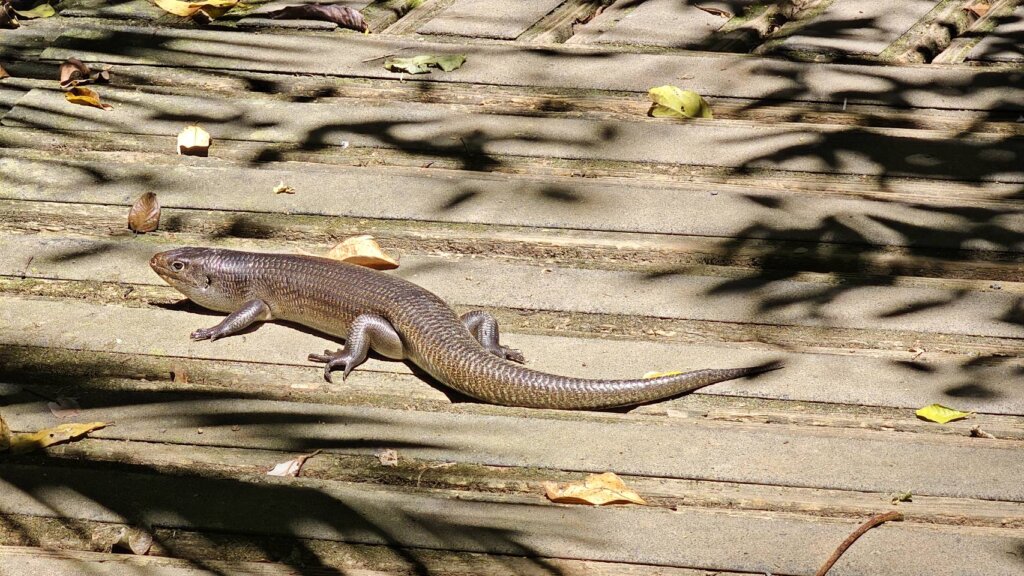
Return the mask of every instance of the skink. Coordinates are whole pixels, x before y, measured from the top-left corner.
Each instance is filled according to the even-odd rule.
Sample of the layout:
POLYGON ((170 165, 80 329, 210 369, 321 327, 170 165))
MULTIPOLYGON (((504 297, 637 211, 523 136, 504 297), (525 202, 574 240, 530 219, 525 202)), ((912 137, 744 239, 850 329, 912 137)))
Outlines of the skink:
POLYGON ((345 340, 345 346, 335 353, 309 354, 309 360, 324 363, 324 376, 329 382, 333 369, 342 369, 345 377, 366 359, 371 350, 387 358, 410 361, 443 384, 479 400, 502 405, 562 409, 601 409, 641 404, 682 394, 711 384, 780 368, 779 364, 727 369, 708 369, 648 379, 596 380, 559 376, 525 368, 521 353, 500 344, 497 320, 485 312, 477 311, 458 316, 440 297, 402 278, 356 265, 310 256, 243 252, 220 249, 188 247, 155 254, 149 263, 156 273, 191 300, 203 307, 230 314, 215 327, 196 330, 191 336, 193 340, 213 340, 239 332, 256 322, 277 319, 295 322, 345 340))

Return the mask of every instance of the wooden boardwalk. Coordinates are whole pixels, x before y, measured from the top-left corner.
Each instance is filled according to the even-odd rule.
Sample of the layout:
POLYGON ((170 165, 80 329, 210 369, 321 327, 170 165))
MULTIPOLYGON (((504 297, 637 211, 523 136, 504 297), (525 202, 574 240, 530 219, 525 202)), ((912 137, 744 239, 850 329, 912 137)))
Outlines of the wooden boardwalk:
POLYGON ((85 439, 26 455, 0 455, 0 575, 448 575, 467 574, 608 575, 813 574, 845 537, 871 515, 898 509, 905 518, 871 530, 844 555, 830 575, 1018 575, 1024 572, 1024 66, 1018 2, 994 0, 986 17, 963 9, 978 2, 707 2, 737 14, 730 19, 678 1, 427 0, 401 16, 394 1, 339 3, 364 9, 372 34, 232 13, 208 28, 169 15, 145 1, 60 1, 59 15, 0 32, 0 150, 0 414, 16 433, 61 423, 46 405, 59 397, 76 397, 81 412, 67 420, 113 422, 85 439), (569 412, 493 407, 457 398, 398 363, 371 360, 344 382, 326 383, 305 355, 337 344, 311 332, 276 324, 213 343, 188 341, 190 331, 217 323, 217 315, 188 306, 146 266, 152 253, 185 244, 317 254, 358 233, 373 235, 402 262, 396 273, 436 292, 462 312, 480 308, 497 315, 509 344, 524 351, 530 367, 568 375, 612 377, 783 360, 787 369, 625 412, 569 412), (550 503, 541 485, 613 470, 650 502, 648 506, 587 507, 550 503), (68 104, 56 82, 58 64, 69 57, 111 66, 112 84, 96 87, 112 112, 68 104), (688 121, 647 118, 647 89, 667 83, 707 96, 716 118, 688 121), (384 56, 464 52, 463 68, 418 77, 387 72, 384 56), (125 226, 129 205, 151 190, 164 207, 159 231, 135 236, 125 226), (175 134, 195 122, 215 138, 208 158, 176 156, 175 134), (934 402, 975 413, 945 426, 915 418, 914 410, 934 402), (126 528, 154 539, 146 556, 111 548, 126 528), (266 475, 275 464, 319 450, 294 479, 266 475), (377 454, 396 450, 398 466, 385 466, 377 454), (293 186, 295 194, 274 194, 278 182, 293 186))

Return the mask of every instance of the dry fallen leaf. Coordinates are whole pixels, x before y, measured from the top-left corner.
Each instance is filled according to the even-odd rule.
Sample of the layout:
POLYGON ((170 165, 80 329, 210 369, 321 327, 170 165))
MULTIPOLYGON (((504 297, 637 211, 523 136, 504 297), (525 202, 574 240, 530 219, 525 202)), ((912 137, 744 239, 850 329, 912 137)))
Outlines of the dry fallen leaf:
POLYGON ((151 192, 147 192, 139 197, 130 210, 128 217, 128 226, 131 231, 138 233, 142 233, 153 232, 158 228, 159 224, 161 209, 159 202, 155 193, 151 192))
POLYGON ((448 72, 458 69, 466 62, 466 55, 450 54, 448 55, 420 55, 412 57, 390 58, 385 59, 383 65, 386 69, 392 72, 403 72, 411 74, 420 74, 429 73, 431 67, 439 68, 443 71, 448 72))
POLYGON ((5 1, 0 0, 0 28, 9 29, 15 29, 20 27, 20 23, 17 19, 17 15, 12 6, 5 1))
POLYGON ((991 7, 988 3, 977 3, 966 7, 965 10, 974 14, 979 18, 986 16, 989 11, 991 7))
POLYGON ((178 134, 177 145, 178 155, 184 155, 206 157, 211 143, 211 139, 209 133, 197 125, 189 125, 178 134))
POLYGON ((60 419, 63 419, 76 416, 80 413, 80 406, 75 398, 64 397, 60 396, 54 401, 46 403, 52 415, 60 419))
POLYGON ((387 270, 399 267, 398 262, 383 252, 372 236, 365 235, 349 238, 338 244, 327 253, 326 257, 379 270, 387 270))
POLYGON ((913 496, 911 492, 900 492, 891 494, 890 500, 893 505, 896 505, 900 502, 912 502, 913 496))
POLYGON ((287 185, 282 181, 272 190, 276 194, 294 194, 295 190, 291 185, 287 185))
POLYGON ((39 18, 48 18, 56 15, 56 11, 48 2, 48 1, 27 9, 14 9, 17 15, 27 20, 39 18))
POLYGON ((367 24, 362 14, 357 10, 346 6, 311 4, 287 6, 279 10, 265 13, 264 16, 273 19, 287 19, 314 20, 334 22, 341 27, 362 32, 367 31, 367 24))
POLYGON ((131 552, 136 555, 145 555, 151 548, 154 542, 153 537, 149 532, 138 528, 134 528, 122 527, 117 541, 111 545, 111 549, 120 549, 131 552))
POLYGON ((183 17, 192 17, 197 15, 197 13, 202 12, 201 18, 207 21, 218 18, 235 6, 239 0, 203 0, 195 2, 191 2, 178 0, 153 0, 156 5, 162 9, 172 14, 183 17))
POLYGON ((320 453, 322 450, 317 450, 312 453, 306 455, 302 455, 287 461, 279 463, 266 473, 267 475, 278 476, 286 476, 297 477, 299 474, 304 463, 310 458, 320 453))
POLYGON ((0 415, 0 452, 5 452, 11 447, 11 433, 1 413, 0 415))
POLYGON ((923 419, 943 424, 953 421, 969 417, 973 413, 963 412, 937 404, 933 404, 917 410, 914 414, 923 419))
POLYGON ((398 465, 398 453, 392 449, 383 449, 374 453, 382 466, 393 467, 398 465))
POLYGON ((600 474, 593 474, 588 476, 583 483, 573 483, 560 485, 553 482, 544 483, 546 495, 550 500, 557 503, 601 505, 631 503, 643 505, 647 503, 634 491, 626 486, 622 480, 615 474, 611 472, 600 474))
POLYGON ((34 433, 11 435, 9 449, 12 454, 18 454, 30 452, 37 449, 79 438, 92 431, 106 427, 109 423, 103 422, 93 422, 89 423, 68 423, 59 425, 55 427, 40 430, 34 433))
POLYGON ((75 86, 93 83, 102 83, 109 82, 110 76, 109 67, 105 67, 97 70, 93 70, 86 64, 75 58, 69 58, 62 63, 59 70, 60 86, 62 89, 67 90, 75 86))
POLYGON ((89 88, 80 86, 74 86, 64 93, 66 100, 74 104, 94 107, 109 111, 114 108, 110 105, 102 102, 98 93, 89 88))
POLYGON ((0 65, 0 79, 2 79, 10 77, 10 74, 4 69, 2 65, 0 65))
POLYGON ((699 9, 710 14, 722 17, 727 19, 731 19, 734 15, 729 11, 718 8, 712 6, 698 5, 694 5, 694 7, 699 9))

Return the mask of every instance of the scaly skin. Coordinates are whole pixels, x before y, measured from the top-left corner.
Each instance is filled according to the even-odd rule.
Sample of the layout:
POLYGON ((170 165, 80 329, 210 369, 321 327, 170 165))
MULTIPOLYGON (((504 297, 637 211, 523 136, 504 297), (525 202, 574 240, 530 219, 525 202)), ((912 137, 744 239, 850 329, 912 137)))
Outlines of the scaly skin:
POLYGON ((154 255, 150 266, 170 284, 201 306, 231 314, 219 326, 194 332, 193 339, 214 339, 235 333, 256 321, 278 319, 296 322, 346 341, 346 348, 337 353, 311 354, 310 359, 327 363, 324 375, 330 380, 330 370, 341 365, 347 373, 365 359, 365 345, 387 357, 410 360, 440 382, 464 394, 486 402, 511 406, 564 409, 599 409, 635 405, 682 394, 718 382, 743 377, 778 368, 779 364, 731 369, 709 369, 650 379, 616 380, 594 380, 565 377, 531 370, 509 360, 523 361, 517 352, 497 344, 497 325, 491 319, 489 340, 484 329, 474 334, 444 301, 434 294, 404 279, 367 268, 312 256, 254 253, 202 248, 183 248, 154 255))

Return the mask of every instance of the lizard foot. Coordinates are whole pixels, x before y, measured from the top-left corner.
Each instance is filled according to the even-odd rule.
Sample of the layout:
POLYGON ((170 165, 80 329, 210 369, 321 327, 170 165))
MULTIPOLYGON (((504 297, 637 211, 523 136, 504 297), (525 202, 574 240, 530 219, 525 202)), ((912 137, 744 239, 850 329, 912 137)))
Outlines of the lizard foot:
POLYGON ((343 367, 343 382, 348 376, 357 364, 344 349, 340 349, 333 353, 329 350, 325 350, 323 354, 308 354, 308 361, 324 363, 324 377, 327 382, 333 382, 331 372, 337 368, 343 367))

